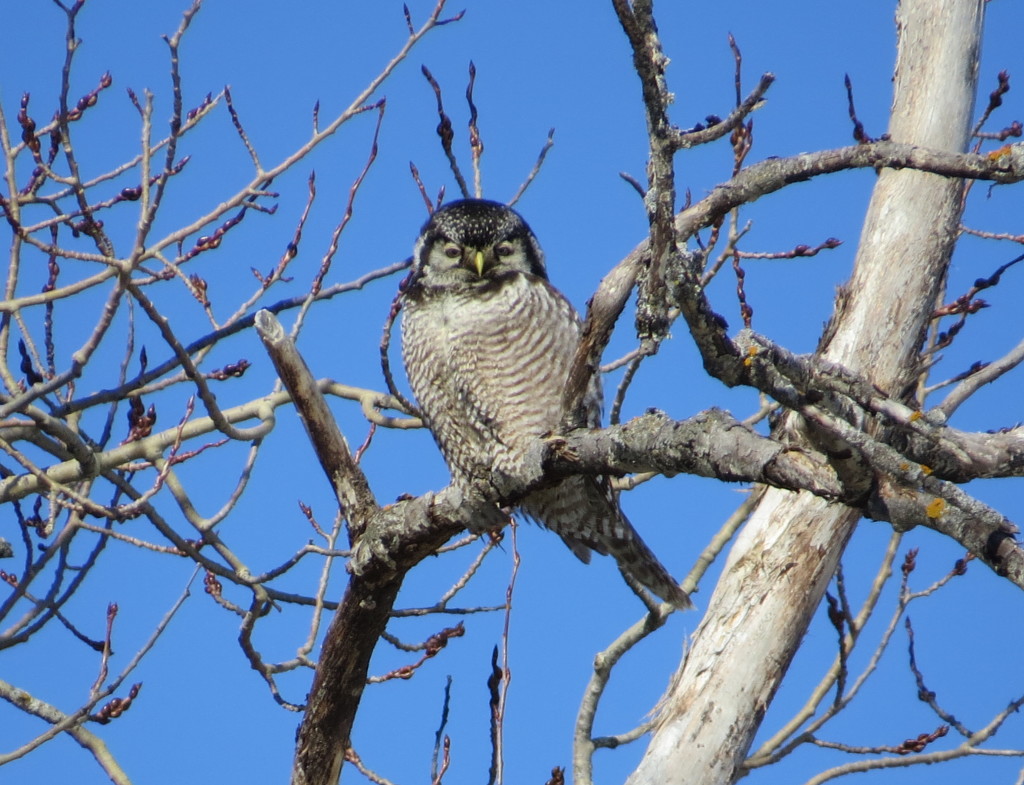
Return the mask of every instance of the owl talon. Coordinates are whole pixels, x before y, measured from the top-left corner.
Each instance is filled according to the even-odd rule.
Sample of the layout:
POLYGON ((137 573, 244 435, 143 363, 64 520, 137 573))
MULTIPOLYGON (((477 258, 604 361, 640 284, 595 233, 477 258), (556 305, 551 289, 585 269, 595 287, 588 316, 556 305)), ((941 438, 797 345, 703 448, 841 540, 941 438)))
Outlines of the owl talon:
POLYGON ((569 445, 568 441, 562 436, 550 436, 545 441, 549 455, 560 460, 575 463, 579 463, 579 456, 569 445))

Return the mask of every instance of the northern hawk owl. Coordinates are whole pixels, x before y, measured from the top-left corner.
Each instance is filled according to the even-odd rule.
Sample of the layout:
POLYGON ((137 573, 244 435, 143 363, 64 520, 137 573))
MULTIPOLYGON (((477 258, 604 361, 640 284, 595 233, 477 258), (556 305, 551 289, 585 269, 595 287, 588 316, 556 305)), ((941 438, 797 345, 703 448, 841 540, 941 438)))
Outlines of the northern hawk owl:
MULTIPOLYGON (((580 319, 568 300, 549 283, 542 252, 528 224, 512 209, 499 203, 474 198, 447 204, 435 211, 420 233, 414 249, 413 272, 403 296, 402 340, 405 369, 425 420, 448 463, 454 484, 468 488, 476 481, 488 482, 494 477, 520 478, 530 446, 559 427, 563 387, 579 340, 580 319)), ((689 599, 624 516, 606 477, 575 476, 529 494, 518 504, 524 514, 555 532, 582 561, 589 562, 591 550, 614 557, 621 570, 679 609, 691 606, 689 599)), ((601 380, 595 380, 587 402, 589 427, 600 427, 601 380)))

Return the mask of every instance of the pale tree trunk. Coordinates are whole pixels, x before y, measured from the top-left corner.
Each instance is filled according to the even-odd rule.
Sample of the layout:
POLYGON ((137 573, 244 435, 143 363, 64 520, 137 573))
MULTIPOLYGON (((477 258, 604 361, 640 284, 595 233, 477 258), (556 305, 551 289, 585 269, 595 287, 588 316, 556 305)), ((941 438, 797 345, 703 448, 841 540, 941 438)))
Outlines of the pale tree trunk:
MULTIPOLYGON (((741 766, 766 709, 798 647, 860 514, 852 509, 829 504, 809 494, 770 490, 735 544, 677 680, 666 701, 658 728, 630 783, 685 783, 689 785, 723 785, 743 776, 741 766)), ((923 335, 944 280, 959 221, 962 182, 922 172, 886 170, 880 173, 869 207, 851 280, 837 303, 831 332, 822 349, 823 357, 860 372, 897 397, 905 395, 917 377, 917 360, 923 335)), ((893 140, 950 151, 963 151, 967 146, 975 96, 983 12, 983 0, 904 0, 898 9, 899 50, 889 133, 893 140)))

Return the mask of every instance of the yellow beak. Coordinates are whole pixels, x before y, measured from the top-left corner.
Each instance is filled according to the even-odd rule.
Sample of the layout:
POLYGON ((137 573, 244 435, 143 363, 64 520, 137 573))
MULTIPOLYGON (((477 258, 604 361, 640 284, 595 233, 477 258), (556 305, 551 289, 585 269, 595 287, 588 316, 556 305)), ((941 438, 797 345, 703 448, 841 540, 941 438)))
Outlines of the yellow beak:
POLYGON ((478 250, 475 253, 474 260, 475 268, 478 274, 478 276, 482 277, 484 266, 484 255, 482 251, 478 250))

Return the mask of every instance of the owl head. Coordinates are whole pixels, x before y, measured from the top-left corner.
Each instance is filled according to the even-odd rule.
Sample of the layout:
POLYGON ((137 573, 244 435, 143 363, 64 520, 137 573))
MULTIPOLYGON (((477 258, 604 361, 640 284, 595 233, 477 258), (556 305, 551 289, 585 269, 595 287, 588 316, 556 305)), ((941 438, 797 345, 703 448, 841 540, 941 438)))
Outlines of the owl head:
POLYGON ((542 251, 531 229, 518 213, 501 203, 479 199, 465 199, 446 204, 435 211, 422 229, 414 250, 414 277, 427 284, 435 286, 462 285, 493 281, 513 272, 528 273, 546 280, 547 276, 542 251))

